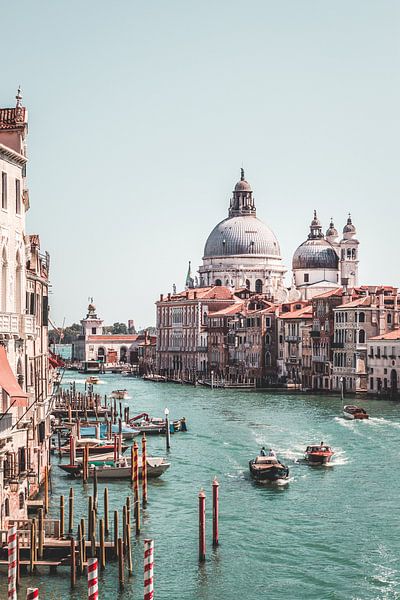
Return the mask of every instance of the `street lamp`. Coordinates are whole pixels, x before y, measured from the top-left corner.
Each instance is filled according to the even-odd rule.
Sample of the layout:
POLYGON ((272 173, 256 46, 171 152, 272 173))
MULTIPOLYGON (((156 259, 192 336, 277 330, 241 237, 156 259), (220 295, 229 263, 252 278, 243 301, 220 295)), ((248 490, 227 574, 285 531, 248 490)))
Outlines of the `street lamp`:
POLYGON ((166 446, 167 452, 170 448, 170 436, 169 417, 169 409, 166 407, 164 411, 165 417, 166 438, 166 446))

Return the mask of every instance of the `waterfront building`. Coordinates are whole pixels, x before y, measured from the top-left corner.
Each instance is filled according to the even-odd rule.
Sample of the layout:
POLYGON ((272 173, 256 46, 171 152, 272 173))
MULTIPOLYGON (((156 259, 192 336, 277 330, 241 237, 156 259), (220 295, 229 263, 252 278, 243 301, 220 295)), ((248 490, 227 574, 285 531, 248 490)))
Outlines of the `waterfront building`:
MULTIPOLYGON (((283 301, 288 298, 288 293, 284 286, 284 276, 286 272, 282 259, 278 241, 272 230, 257 217, 255 202, 252 189, 245 177, 242 168, 240 181, 235 185, 228 212, 228 216, 214 227, 207 240, 204 249, 203 264, 199 267, 200 287, 207 286, 225 286, 234 289, 239 289, 245 287, 257 294, 267 294, 270 300, 283 301)), ((187 279, 187 287, 190 287, 191 276, 189 272, 187 279)))
POLYGON ((278 371, 278 375, 281 380, 291 384, 302 385, 302 352, 303 328, 308 326, 312 319, 312 309, 311 305, 302 303, 296 303, 289 305, 283 305, 280 312, 278 320, 279 348, 278 371))
POLYGON ((370 338, 367 342, 368 372, 369 379, 368 386, 368 393, 371 394, 385 395, 391 398, 398 398, 400 385, 400 330, 398 326, 396 328, 386 333, 370 338))
POLYGON ((329 228, 324 236, 321 223, 315 210, 310 226, 310 232, 307 239, 297 248, 293 256, 292 267, 295 287, 301 294, 302 298, 306 300, 344 284, 350 287, 356 287, 358 280, 358 248, 359 242, 355 238, 356 231, 350 215, 343 230, 343 238, 338 242, 338 233, 332 220, 329 228))
POLYGON ((216 312, 238 301, 231 290, 224 286, 212 286, 192 289, 188 289, 180 293, 170 294, 166 296, 160 295, 160 300, 156 303, 157 309, 157 373, 176 379, 193 380, 196 376, 205 377, 208 373, 208 363, 207 318, 209 312, 216 312))
POLYGON ((343 384, 346 390, 354 392, 368 392, 368 370, 367 344, 369 339, 385 334, 399 327, 398 289, 390 286, 362 286, 352 291, 345 291, 342 304, 334 308, 334 344, 332 378, 332 389, 340 390, 342 377, 343 384))
POLYGON ((116 334, 112 335, 103 333, 103 319, 99 318, 97 314, 96 308, 92 301, 88 306, 86 317, 80 321, 82 328, 81 334, 73 344, 73 359, 81 362, 96 361, 106 364, 126 363, 131 362, 130 357, 129 348, 138 338, 138 334, 116 334))
POLYGON ((30 499, 36 494, 43 479, 50 448, 50 423, 49 404, 52 388, 52 371, 49 367, 48 344, 48 297, 49 255, 40 253, 40 241, 37 235, 26 235, 25 219, 29 206, 29 196, 26 180, 26 168, 27 164, 26 143, 28 114, 18 90, 15 108, 0 108, 0 248, 1 264, 0 297, 0 384, 2 390, 2 408, 0 416, 0 527, 4 529, 9 518, 26 519, 30 499))

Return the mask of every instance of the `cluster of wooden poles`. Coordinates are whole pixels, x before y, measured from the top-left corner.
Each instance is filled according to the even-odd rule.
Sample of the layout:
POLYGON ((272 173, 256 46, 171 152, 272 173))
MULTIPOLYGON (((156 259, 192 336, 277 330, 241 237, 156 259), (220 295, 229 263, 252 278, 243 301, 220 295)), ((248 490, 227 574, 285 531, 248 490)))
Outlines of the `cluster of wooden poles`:
MULTIPOLYGON (((201 489, 198 495, 199 507, 199 561, 203 563, 206 559, 206 495, 203 489, 201 489)), ((212 519, 213 523, 212 542, 214 548, 219 545, 219 483, 215 477, 212 486, 212 519)))

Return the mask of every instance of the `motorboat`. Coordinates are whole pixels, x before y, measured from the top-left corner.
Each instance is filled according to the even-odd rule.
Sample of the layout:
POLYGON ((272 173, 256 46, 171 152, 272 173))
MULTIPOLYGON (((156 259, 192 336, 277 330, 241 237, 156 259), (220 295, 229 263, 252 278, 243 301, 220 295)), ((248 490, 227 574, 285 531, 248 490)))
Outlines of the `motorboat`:
MULTIPOLYGON (((135 427, 141 432, 149 435, 154 434, 165 434, 166 430, 166 422, 164 418, 158 417, 151 417, 146 413, 142 413, 129 420, 129 424, 135 427)), ((170 432, 174 433, 178 431, 187 431, 186 419, 183 416, 181 419, 170 421, 170 432)))
MULTIPOLYGON (((102 423, 97 425, 80 426, 80 434, 82 438, 91 437, 96 436, 97 432, 97 426, 99 429, 99 436, 101 440, 107 439, 107 424, 102 423)), ((133 426, 122 423, 121 426, 121 430, 122 438, 127 440, 132 439, 137 436, 141 433, 139 429, 133 426)), ((111 434, 118 434, 120 433, 118 424, 111 424, 111 434)))
POLYGON ((113 390, 111 394, 111 397, 116 399, 119 400, 123 400, 128 398, 128 393, 127 389, 121 389, 117 390, 113 390))
POLYGON ((344 418, 352 420, 359 420, 368 419, 369 417, 368 413, 362 408, 358 406, 354 405, 345 405, 343 408, 343 414, 344 418))
POLYGON ((86 383, 89 384, 98 384, 100 380, 100 378, 96 376, 89 376, 88 378, 87 376, 86 383))
POLYGON ((311 445, 307 446, 305 453, 305 459, 312 465, 324 465, 329 463, 334 453, 330 447, 322 442, 318 445, 311 445))
MULTIPOLYGON (((85 447, 87 446, 89 450, 89 456, 96 454, 100 454, 109 453, 114 451, 114 444, 97 438, 77 438, 75 441, 76 447, 75 452, 77 456, 82 456, 85 447)), ((70 445, 69 443, 61 447, 61 454, 69 454, 70 450, 70 445)), ((123 453, 127 450, 128 446, 123 444, 120 451, 123 453)))
MULTIPOLYGON (((116 461, 89 460, 89 477, 93 477, 94 473, 94 469, 96 469, 97 479, 127 479, 131 477, 131 463, 130 459, 120 458, 116 461)), ((170 463, 166 461, 163 457, 147 457, 146 463, 147 467, 147 478, 155 478, 159 477, 170 467, 170 463)), ((69 474, 76 477, 82 476, 82 462, 78 462, 74 465, 59 465, 60 468, 69 474)), ((142 476, 142 460, 139 456, 138 464, 139 478, 142 476)))
POLYGON ((289 475, 289 468, 281 463, 275 456, 257 456, 256 458, 249 461, 249 467, 251 475, 256 481, 263 482, 271 482, 288 479, 289 475))

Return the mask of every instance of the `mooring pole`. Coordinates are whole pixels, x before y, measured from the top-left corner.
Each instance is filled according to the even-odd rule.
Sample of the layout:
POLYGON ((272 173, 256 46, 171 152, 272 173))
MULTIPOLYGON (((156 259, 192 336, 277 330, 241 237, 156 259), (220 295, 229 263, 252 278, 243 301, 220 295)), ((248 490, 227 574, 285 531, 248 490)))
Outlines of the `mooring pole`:
POLYGON ((219 542, 219 483, 215 477, 212 486, 213 510, 213 545, 214 547, 218 546, 219 542))
POLYGON ((201 562, 205 561, 206 553, 205 525, 205 504, 206 496, 203 490, 201 489, 198 496, 199 502, 199 561, 201 562))

